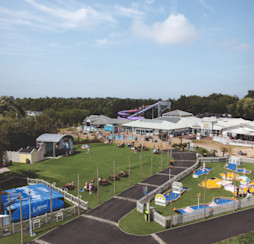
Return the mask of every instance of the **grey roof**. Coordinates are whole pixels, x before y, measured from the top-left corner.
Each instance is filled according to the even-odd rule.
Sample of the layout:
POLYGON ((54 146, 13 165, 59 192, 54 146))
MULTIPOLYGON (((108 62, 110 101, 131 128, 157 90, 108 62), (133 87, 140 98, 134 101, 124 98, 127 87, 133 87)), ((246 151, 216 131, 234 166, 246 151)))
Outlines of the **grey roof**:
POLYGON ((193 116, 193 114, 191 113, 180 110, 175 110, 173 111, 172 111, 162 114, 162 116, 166 116, 179 117, 186 117, 193 116))
POLYGON ((111 124, 115 124, 115 120, 103 115, 99 115, 97 119, 95 121, 91 122, 91 124, 96 125, 102 125, 111 124))
POLYGON ((29 146, 26 148, 21 148, 19 151, 19 152, 30 153, 36 148, 29 146))
POLYGON ((64 135, 56 134, 43 134, 39 136, 36 140, 38 142, 56 142, 56 143, 60 141, 62 138, 67 137, 71 137, 73 141, 73 137, 71 135, 67 135, 63 134, 64 135))
POLYGON ((84 122, 90 121, 90 124, 95 125, 103 125, 110 124, 114 125, 116 124, 120 125, 125 123, 129 121, 127 120, 128 121, 124 120, 111 118, 104 115, 91 115, 85 119, 84 122))
POLYGON ((179 117, 174 117, 167 116, 163 117, 159 117, 153 120, 162 120, 174 123, 176 123, 181 120, 180 119, 179 117))

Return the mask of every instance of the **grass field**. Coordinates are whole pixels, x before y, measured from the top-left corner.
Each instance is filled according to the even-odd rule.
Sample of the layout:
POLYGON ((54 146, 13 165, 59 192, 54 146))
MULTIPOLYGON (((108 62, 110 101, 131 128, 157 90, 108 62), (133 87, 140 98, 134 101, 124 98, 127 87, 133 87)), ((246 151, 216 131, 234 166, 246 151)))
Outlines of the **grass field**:
MULTIPOLYGON (((144 221, 144 215, 139 213, 135 210, 134 210, 120 220, 120 228, 126 232, 134 234, 145 235, 160 231, 162 227, 156 223, 152 222, 149 224, 144 221), (142 223, 143 221, 143 225, 138 223, 142 223)), ((197 205, 197 199, 196 197, 198 193, 201 193, 200 203, 204 203, 204 188, 198 186, 201 181, 205 179, 205 175, 196 179, 192 177, 192 174, 187 177, 181 181, 184 187, 190 188, 190 190, 184 193, 177 201, 173 202, 173 208, 182 208, 188 206, 197 205)), ((222 188, 223 189, 206 189, 206 202, 211 202, 214 197, 233 197, 232 193, 226 191, 222 188)), ((224 167, 225 163, 206 163, 206 167, 213 168, 206 177, 210 179, 214 177, 221 178, 219 174, 225 171, 224 167)), ((165 216, 170 216, 170 205, 165 207, 156 205, 154 201, 152 201, 151 206, 157 206, 157 211, 165 216)), ((249 179, 254 179, 254 164, 249 164, 245 163, 239 167, 244 168, 252 170, 252 174, 248 175, 249 179)), ((236 185, 240 185, 238 181, 236 181, 236 185)))
MULTIPOLYGON (((52 159, 30 165, 18 163, 13 164, 9 168, 11 171, 0 176, 1 187, 4 189, 8 189, 26 184, 25 178, 27 177, 43 179, 49 182, 56 182, 56 186, 61 187, 68 182, 74 181, 75 189, 68 192, 77 195, 77 176, 79 173, 80 179, 80 188, 84 186, 85 182, 97 177, 97 165, 99 168, 99 175, 103 178, 107 178, 113 174, 113 160, 115 160, 116 175, 122 170, 128 171, 128 166, 129 156, 130 154, 131 168, 130 185, 133 185, 140 181, 140 159, 141 153, 133 153, 129 147, 119 148, 114 144, 104 145, 106 144, 92 144, 90 154, 82 153, 80 146, 76 146, 75 150, 76 154, 70 157, 64 157, 57 159, 52 159), (6 178, 17 177, 10 180, 6 178)), ((148 178, 151 174, 151 151, 142 151, 142 179, 148 178)), ((113 184, 106 186, 100 186, 100 202, 106 201, 114 196, 113 189, 113 184)), ((97 206, 97 194, 90 194, 87 192, 81 192, 82 200, 88 201, 89 205, 89 210, 97 206)), ((119 193, 128 188, 129 177, 116 181, 116 193, 119 193)), ((161 155, 153 155, 153 173, 161 171, 161 155)), ((167 168, 167 155, 163 154, 163 168, 167 168)))

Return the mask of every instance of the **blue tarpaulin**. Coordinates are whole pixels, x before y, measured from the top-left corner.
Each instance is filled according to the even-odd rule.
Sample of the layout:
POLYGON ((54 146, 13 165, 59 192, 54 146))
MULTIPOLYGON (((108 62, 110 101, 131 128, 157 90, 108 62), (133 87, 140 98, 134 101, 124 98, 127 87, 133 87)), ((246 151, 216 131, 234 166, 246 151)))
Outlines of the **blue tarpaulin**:
MULTIPOLYGON (((9 206, 11 206, 11 221, 20 221, 20 202, 18 198, 21 193, 22 199, 22 209, 23 219, 29 219, 29 192, 30 190, 31 202, 31 217, 33 217, 44 214, 50 211, 50 188, 42 184, 36 184, 7 190, 5 190, 6 193, 10 193, 10 200, 15 202, 9 206)), ((63 195, 52 189, 52 207, 53 211, 60 210, 58 209, 64 208, 64 199, 63 195)), ((1 196, 3 206, 8 205, 8 194, 6 194, 1 196)), ((4 214, 9 214, 9 207, 4 207, 4 214)))

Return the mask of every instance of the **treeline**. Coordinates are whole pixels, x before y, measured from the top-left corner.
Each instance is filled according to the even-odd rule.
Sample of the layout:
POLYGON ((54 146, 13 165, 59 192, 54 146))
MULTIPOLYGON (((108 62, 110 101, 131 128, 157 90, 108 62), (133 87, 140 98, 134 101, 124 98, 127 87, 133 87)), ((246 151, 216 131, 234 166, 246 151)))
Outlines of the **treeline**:
MULTIPOLYGON (((123 110, 136 108, 143 105, 149 105, 154 103, 161 99, 132 99, 128 98, 124 99, 107 97, 108 98, 83 98, 79 97, 75 98, 57 98, 55 97, 51 98, 48 97, 35 99, 30 98, 16 99, 17 105, 27 110, 43 111, 47 115, 55 121, 66 123, 75 123, 82 122, 83 119, 89 115, 94 114, 103 114, 107 116, 116 118, 119 111, 123 110)), ((243 99, 239 99, 237 96, 233 96, 221 94, 212 94, 206 97, 198 96, 186 96, 182 95, 179 99, 168 99, 171 103, 171 110, 178 109, 192 113, 196 115, 200 113, 225 114, 231 114, 235 117, 242 117, 246 119, 254 120, 254 90, 249 90, 247 95, 243 99)), ((150 112, 146 113, 146 118, 151 118, 152 114, 150 112)))
MULTIPOLYGON (((71 124, 81 122, 88 116, 93 114, 98 115, 103 114, 110 117, 115 118, 117 117, 117 113, 122 110, 136 108, 143 105, 148 105, 153 104, 159 100, 151 99, 134 99, 126 98, 128 99, 112 98, 109 97, 105 98, 57 98, 55 97, 51 98, 48 97, 35 99, 30 98, 16 99, 16 103, 20 106, 26 110, 44 111, 42 112, 49 116, 56 121, 64 124, 69 123, 71 124)), ((151 113, 145 114, 149 117, 152 117, 151 113)))

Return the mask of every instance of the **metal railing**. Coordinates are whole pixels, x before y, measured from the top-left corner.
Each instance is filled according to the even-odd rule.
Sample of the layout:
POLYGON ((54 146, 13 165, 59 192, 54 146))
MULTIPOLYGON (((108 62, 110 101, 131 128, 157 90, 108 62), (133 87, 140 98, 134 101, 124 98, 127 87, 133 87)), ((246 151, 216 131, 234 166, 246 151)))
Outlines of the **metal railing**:
MULTIPOLYGON (((62 217, 61 220, 63 220, 66 218, 77 214, 77 211, 78 207, 76 206, 71 206, 71 207, 63 209, 58 210, 52 213, 52 217, 50 213, 46 213, 42 215, 32 218, 33 223, 35 222, 39 222, 40 224, 40 226, 51 222, 51 217, 53 222, 57 222, 59 221, 58 217, 60 213, 62 217)), ((14 234, 21 231, 21 226, 20 222, 12 222, 11 225, 12 226, 8 225, 1 227, 0 228, 0 237, 6 236, 12 234, 14 234), (12 233, 9 231, 12 230, 12 233)), ((25 219, 27 220, 23 220, 23 231, 29 230, 29 219, 25 219)), ((81 212, 84 212, 84 210, 81 210, 81 212)))

